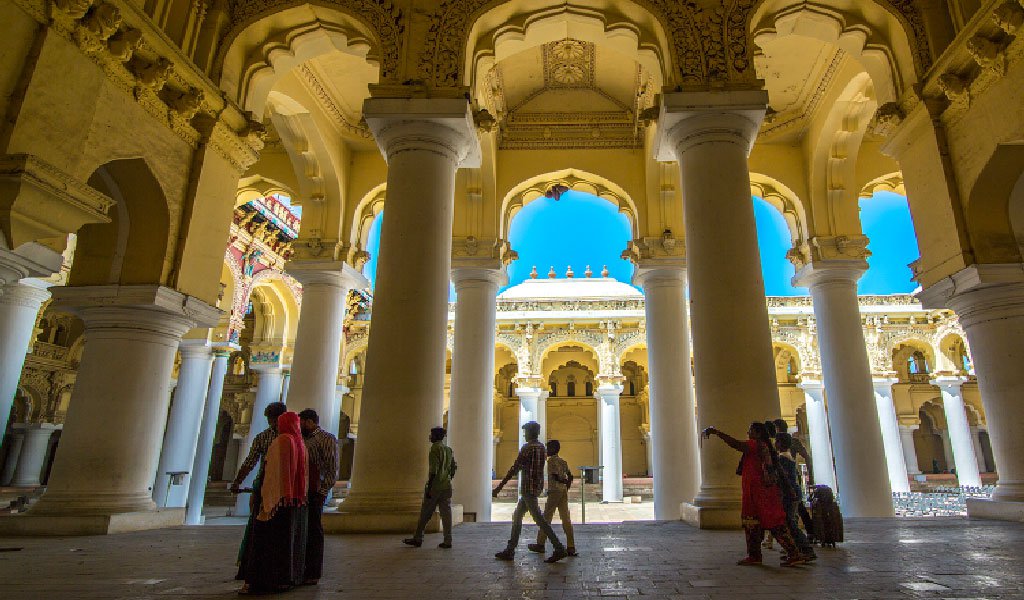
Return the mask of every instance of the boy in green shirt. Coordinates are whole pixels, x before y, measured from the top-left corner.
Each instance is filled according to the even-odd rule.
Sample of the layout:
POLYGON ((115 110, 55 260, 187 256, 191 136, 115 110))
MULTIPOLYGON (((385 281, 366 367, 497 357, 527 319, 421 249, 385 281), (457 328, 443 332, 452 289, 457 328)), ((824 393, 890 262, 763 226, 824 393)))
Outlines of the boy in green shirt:
POLYGON ((422 545, 424 530, 436 509, 440 514, 444 538, 439 547, 447 549, 452 548, 452 517, 451 513, 452 479, 457 468, 452 450, 443 443, 447 433, 443 427, 431 428, 430 439, 432 444, 429 454, 429 476, 426 484, 419 523, 413 537, 404 539, 403 543, 417 547, 422 545))

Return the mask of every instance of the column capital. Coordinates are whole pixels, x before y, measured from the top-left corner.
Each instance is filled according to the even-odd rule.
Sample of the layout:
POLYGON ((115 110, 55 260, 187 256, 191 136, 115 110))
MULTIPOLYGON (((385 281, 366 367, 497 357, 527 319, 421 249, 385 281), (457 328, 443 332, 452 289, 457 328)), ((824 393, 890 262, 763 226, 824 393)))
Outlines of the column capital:
POLYGON ((886 377, 872 377, 872 383, 876 391, 880 389, 887 390, 891 390, 892 385, 894 385, 900 381, 897 377, 884 376, 886 377))
POLYGON ((13 429, 26 433, 31 432, 40 432, 44 431, 51 434, 52 432, 63 428, 64 426, 50 423, 16 423, 12 425, 13 429))
POLYGON ((741 91, 708 91, 668 93, 662 96, 658 126, 654 145, 656 159, 662 161, 678 160, 681 154, 694 145, 706 141, 727 141, 740 144, 749 153, 768 106, 768 96, 765 90, 745 90, 741 91))
POLYGON ((420 150, 442 154, 450 159, 460 167, 478 168, 481 163, 481 150, 472 115, 470 103, 463 99, 435 98, 400 99, 394 98, 370 98, 364 101, 363 114, 386 160, 401 152, 412 150, 420 150))
POLYGON ((188 359, 202 359, 210 356, 212 352, 212 347, 206 339, 183 339, 179 344, 179 351, 183 360, 188 359))
POLYGON ((48 289, 52 284, 36 279, 23 279, 2 286, 2 293, 0 293, 0 305, 17 306, 38 310, 42 303, 50 298, 51 294, 48 289))
POLYGON ((972 265, 930 286, 917 294, 925 309, 950 309, 957 313, 960 322, 966 329, 978 323, 994 320, 1024 316, 1024 264, 1018 263, 1000 264, 972 265))
POLYGON ((959 395, 963 384, 969 381, 969 378, 960 376, 944 376, 946 375, 936 377, 930 380, 930 383, 939 387, 946 392, 959 395))
POLYGON ((673 286, 686 284, 686 259, 679 257, 663 258, 643 259, 634 266, 633 284, 643 287, 650 286, 673 286))
POLYGON ((226 344, 216 344, 211 346, 211 350, 215 358, 228 358, 232 353, 240 350, 240 346, 233 343, 226 344))
POLYGON ((539 399, 544 390, 538 387, 517 387, 515 391, 517 396, 521 399, 535 400, 539 399))
POLYGON ((797 386, 809 394, 816 398, 815 399, 820 401, 823 399, 824 389, 824 382, 820 380, 810 379, 803 379, 797 386))
POLYGON ((304 286, 327 286, 348 289, 360 289, 369 287, 369 283, 362 273, 344 261, 324 260, 303 260, 289 262, 285 268, 285 272, 304 286))
POLYGON ((467 261, 463 259, 452 259, 451 279, 457 291, 465 287, 487 283, 499 287, 508 283, 507 272, 503 266, 484 266, 475 261, 467 261))
POLYGON ((129 286, 112 285, 108 286, 53 287, 54 308, 75 314, 83 320, 87 330, 143 330, 178 338, 190 329, 197 327, 211 327, 217 324, 222 311, 198 299, 164 286, 148 285, 129 286))
POLYGON ((796 265, 797 269, 791 283, 796 287, 803 287, 812 288, 820 286, 837 284, 855 286, 868 268, 865 256, 859 258, 814 260, 808 263, 796 265))

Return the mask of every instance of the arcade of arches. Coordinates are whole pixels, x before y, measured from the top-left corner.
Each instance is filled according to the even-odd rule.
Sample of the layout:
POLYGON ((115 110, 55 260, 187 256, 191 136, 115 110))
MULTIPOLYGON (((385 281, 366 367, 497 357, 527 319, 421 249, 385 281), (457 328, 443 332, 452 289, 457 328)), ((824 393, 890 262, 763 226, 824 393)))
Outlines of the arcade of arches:
POLYGON ((738 527, 740 489, 731 449, 697 442, 697 432, 711 425, 739 435, 751 421, 784 416, 812 449, 815 479, 835 485, 846 516, 893 516, 892 491, 906 491, 922 472, 954 473, 963 486, 997 482, 992 498, 969 501, 971 516, 1019 520, 1024 512, 1024 368, 1024 5, 1018 0, 890 1, 551 1, 14 0, 0 4, 5 29, 0 56, 0 409, 5 482, 42 487, 26 512, 0 519, 0 533, 106 533, 200 522, 207 479, 227 477, 259 428, 262 406, 284 397, 293 408, 315 408, 343 439, 345 497, 324 519, 330 531, 410 531, 419 511, 429 427, 445 421, 460 466, 456 498, 467 519, 490 520, 492 474, 511 462, 522 420, 536 419, 564 442, 570 464, 602 464, 604 500, 619 500, 633 476, 651 477, 656 516, 709 528, 738 527), (614 204, 629 220, 635 287, 587 272, 541 275, 501 292, 516 251, 507 240, 511 221, 526 202, 582 190, 614 204), (856 296, 869 253, 857 202, 883 189, 907 197, 921 256, 910 266, 921 291, 911 296, 856 296), (751 195, 775 205, 790 226, 795 282, 810 298, 765 298, 751 195), (372 297, 363 274, 374 220, 384 208, 372 297))

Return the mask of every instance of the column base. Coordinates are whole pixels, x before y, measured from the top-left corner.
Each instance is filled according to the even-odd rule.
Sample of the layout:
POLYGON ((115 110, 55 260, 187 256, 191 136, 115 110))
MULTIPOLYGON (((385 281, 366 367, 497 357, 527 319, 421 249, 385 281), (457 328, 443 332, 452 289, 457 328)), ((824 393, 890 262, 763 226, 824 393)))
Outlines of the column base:
MULTIPOLYGON (((345 512, 344 501, 337 512, 325 512, 322 516, 322 522, 325 533, 332 534, 357 533, 400 533, 411 534, 415 531, 420 515, 420 511, 399 509, 374 512, 364 511, 345 512)), ((459 504, 451 504, 453 526, 463 523, 463 506, 459 504)), ((437 533, 442 531, 439 515, 435 512, 427 526, 426 533, 437 533)))
POLYGON ((680 519, 685 522, 700 529, 725 530, 733 530, 740 529, 742 524, 740 507, 738 503, 725 503, 715 506, 705 506, 684 502, 680 506, 680 519))
POLYGON ((983 519, 1009 521, 1024 522, 1024 502, 1005 501, 992 499, 976 498, 967 498, 967 510, 969 518, 974 519, 983 519))
POLYGON ((181 526, 184 522, 185 508, 168 508, 150 511, 89 515, 34 515, 30 513, 0 518, 0 536, 62 536, 103 535, 181 526))

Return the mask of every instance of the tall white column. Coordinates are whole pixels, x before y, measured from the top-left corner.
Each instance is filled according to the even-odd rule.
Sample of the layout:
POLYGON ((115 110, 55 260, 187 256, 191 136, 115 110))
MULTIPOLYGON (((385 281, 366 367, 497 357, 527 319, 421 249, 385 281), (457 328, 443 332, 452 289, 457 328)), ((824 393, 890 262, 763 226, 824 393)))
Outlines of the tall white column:
POLYGON ((300 260, 289 263, 285 270, 302 284, 303 295, 297 330, 287 393, 289 407, 298 411, 308 408, 315 409, 324 421, 334 407, 347 298, 350 289, 366 287, 368 283, 356 269, 344 262, 300 260))
POLYGON ((939 431, 941 441, 943 450, 943 455, 947 470, 955 470, 955 461, 953 455, 952 447, 948 429, 944 429, 939 431))
POLYGON ((824 386, 821 381, 805 380, 799 385, 805 392, 805 397, 814 482, 818 485, 827 485, 835 491, 836 483, 832 446, 826 407, 824 386))
POLYGON ((167 287, 139 286, 54 287, 55 309, 73 312, 85 322, 85 344, 60 443, 45 493, 29 514, 35 516, 80 516, 84 519, 123 513, 138 513, 121 526, 137 529, 183 523, 183 511, 144 514, 157 508, 151 496, 169 402, 166 383, 170 380, 174 359, 182 334, 195 327, 215 326, 222 311, 167 287))
POLYGON ((871 369, 861 322, 857 292, 857 281, 867 268, 866 249, 844 247, 838 238, 816 238, 816 253, 824 255, 801 267, 793 279, 795 285, 809 287, 818 328, 818 343, 821 355, 822 373, 828 400, 828 416, 833 447, 840 505, 844 514, 851 517, 893 517, 894 513, 886 454, 872 382, 871 369))
POLYGON ((213 359, 210 347, 206 339, 186 339, 179 346, 181 361, 178 380, 172 401, 153 490, 153 499, 158 507, 186 507, 190 479, 197 449, 204 406, 209 384, 213 359), (172 477, 168 472, 186 472, 184 476, 172 477))
MULTIPOLYGON (((741 437, 751 423, 781 416, 751 193, 747 159, 767 106, 767 93, 763 91, 673 92, 662 97, 656 144, 658 160, 677 160, 681 175, 690 299, 699 428, 712 426, 741 437)), ((703 528, 735 528, 740 526, 740 480, 735 476, 736 452, 722 443, 704 443, 701 450, 701 487, 692 504, 684 506, 682 518, 703 528)))
POLYGON ((25 435, 23 431, 17 428, 12 428, 11 435, 5 440, 8 446, 8 450, 3 463, 2 471, 0 471, 0 486, 6 486, 10 484, 14 477, 21 451, 23 447, 25 435))
POLYGON ((213 349, 213 362, 199 436, 191 473, 185 520, 185 525, 198 525, 202 523, 202 512, 209 475, 209 470, 216 433, 217 424, 220 416, 220 408, 225 377, 227 373, 228 361, 232 348, 222 347, 213 349))
POLYGON ((340 435, 340 420, 344 395, 352 391, 345 385, 339 384, 336 386, 335 403, 327 421, 327 430, 337 437, 345 437, 340 435))
MULTIPOLYGON (((283 368, 283 378, 281 396, 280 401, 287 403, 287 399, 291 380, 291 366, 287 366, 283 368)), ((303 409, 299 409, 300 411, 303 409)))
POLYGON ((981 487, 981 481, 972 433, 968 422, 962 394, 962 386, 965 379, 957 376, 949 377, 941 376, 931 382, 941 389, 949 439, 955 465, 959 486, 976 487, 981 487))
POLYGON ((686 273, 683 264, 640 266, 633 281, 642 286, 645 298, 646 330, 650 378, 650 429, 648 441, 648 466, 653 478, 655 520, 676 520, 680 518, 680 505, 692 502, 699 486, 698 450, 690 354, 690 339, 686 311, 685 282, 686 273))
POLYGON ((1020 431, 1020 423, 1024 422, 1024 404, 1020 400, 1020 390, 1024 389, 1024 296, 1024 270, 1020 264, 976 265, 963 270, 929 287, 918 295, 926 308, 949 308, 956 312, 968 338, 989 429, 990 439, 999 479, 991 502, 968 501, 968 512, 972 517, 1019 518, 1024 504, 1024 438, 1020 431))
POLYGON ((910 491, 909 480, 892 393, 892 385, 899 380, 892 378, 873 379, 873 384, 877 410, 884 446, 886 460, 891 488, 893 492, 906 493, 910 491))
POLYGON ((919 425, 899 425, 899 431, 901 439, 901 444, 906 468, 908 475, 920 475, 921 471, 919 466, 913 432, 918 429, 919 425))
POLYGON ((971 426, 970 428, 972 441, 974 448, 980 474, 988 471, 984 456, 983 444, 982 446, 980 435, 983 430, 977 426, 971 426))
MULTIPOLYGON (((519 446, 521 447, 525 442, 525 435, 522 426, 531 421, 539 422, 540 397, 545 392, 540 388, 522 386, 518 386, 515 391, 520 400, 519 421, 519 446)), ((541 429, 541 439, 547 438, 547 431, 541 429)))
POLYGON ((417 523, 429 448, 425 439, 431 427, 441 424, 444 390, 453 211, 456 168, 480 165, 479 147, 468 101, 460 99, 395 99, 371 98, 364 103, 364 116, 388 163, 387 208, 383 215, 371 331, 369 335, 362 406, 350 493, 328 525, 331 530, 410 531, 417 523))
MULTIPOLYGON (((271 403, 279 401, 283 382, 283 371, 280 367, 268 366, 261 366, 256 370, 259 374, 249 430, 239 450, 239 465, 247 457, 255 437, 268 426, 264 414, 266 409, 271 403)), ((250 514, 249 498, 248 494, 239 494, 232 514, 238 516, 246 516, 250 514)), ((239 487, 246 488, 251 487, 258 473, 260 467, 256 466, 247 476, 239 487)))
POLYGON ((50 439, 58 426, 46 423, 40 424, 18 424, 14 426, 24 430, 24 442, 18 459, 17 466, 11 485, 15 487, 32 487, 40 485, 41 474, 45 461, 50 439))
POLYGON ((457 295, 455 313, 454 343, 448 428, 449 443, 459 464, 459 483, 454 489, 454 502, 463 505, 465 512, 475 513, 477 522, 491 522, 491 471, 493 444, 493 395, 497 289, 508 280, 502 269, 464 266, 457 263, 451 272, 457 295))
POLYGON ((596 391, 601 415, 602 464, 604 468, 602 472, 602 501, 606 503, 611 502, 622 502, 623 498, 620 396, 623 389, 622 384, 613 380, 609 382, 602 382, 596 391))
POLYGON ((8 283, 0 291, 0 444, 7 429, 8 421, 17 387, 20 378, 38 314, 43 302, 50 298, 50 294, 46 289, 46 284, 37 280, 28 279, 21 282, 8 283))

